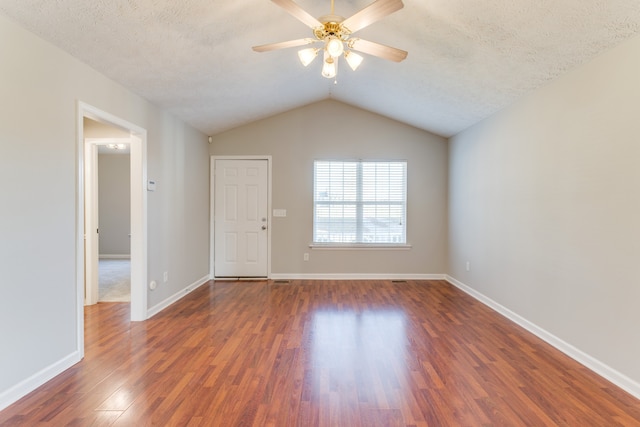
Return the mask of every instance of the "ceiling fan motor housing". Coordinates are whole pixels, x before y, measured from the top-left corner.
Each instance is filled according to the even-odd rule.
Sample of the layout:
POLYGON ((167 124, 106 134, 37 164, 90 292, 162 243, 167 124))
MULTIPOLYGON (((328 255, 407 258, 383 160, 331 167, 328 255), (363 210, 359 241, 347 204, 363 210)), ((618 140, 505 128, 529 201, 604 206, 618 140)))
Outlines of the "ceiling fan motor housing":
POLYGON ((319 21, 324 25, 321 27, 314 28, 314 35, 319 40, 324 40, 328 37, 333 36, 345 41, 347 40, 351 33, 348 29, 340 23, 345 19, 338 15, 329 14, 331 15, 325 15, 319 18, 319 21))

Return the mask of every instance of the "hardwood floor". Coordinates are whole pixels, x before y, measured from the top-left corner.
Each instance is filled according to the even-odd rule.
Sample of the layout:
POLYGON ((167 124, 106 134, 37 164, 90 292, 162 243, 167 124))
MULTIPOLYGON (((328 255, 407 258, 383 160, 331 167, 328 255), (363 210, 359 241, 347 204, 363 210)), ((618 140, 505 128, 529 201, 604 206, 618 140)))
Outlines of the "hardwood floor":
POLYGON ((130 323, 128 303, 104 303, 86 308, 86 359, 0 413, 0 425, 115 426, 447 426, 640 426, 640 402, 444 281, 293 281, 289 283, 259 282, 210 282, 146 322, 130 323))

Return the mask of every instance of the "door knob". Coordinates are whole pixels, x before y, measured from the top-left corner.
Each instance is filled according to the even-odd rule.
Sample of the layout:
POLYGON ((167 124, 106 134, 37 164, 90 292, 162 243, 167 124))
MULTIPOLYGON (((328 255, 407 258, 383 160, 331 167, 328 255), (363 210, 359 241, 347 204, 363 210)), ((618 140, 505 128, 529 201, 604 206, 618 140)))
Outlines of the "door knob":
POLYGON ((266 230, 267 228, 266 224, 265 226, 264 224, 261 228, 263 229, 261 230, 266 230))

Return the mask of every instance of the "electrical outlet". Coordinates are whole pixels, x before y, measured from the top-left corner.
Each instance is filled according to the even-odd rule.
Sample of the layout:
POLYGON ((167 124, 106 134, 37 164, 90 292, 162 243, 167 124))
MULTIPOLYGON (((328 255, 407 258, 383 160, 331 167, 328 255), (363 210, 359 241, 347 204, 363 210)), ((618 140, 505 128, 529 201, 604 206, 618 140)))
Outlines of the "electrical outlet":
POLYGON ((466 271, 470 271, 470 262, 468 261, 466 261, 466 271))
POLYGON ((163 277, 163 279, 165 283, 168 282, 168 272, 164 272, 163 277))
POLYGON ((304 253, 303 258, 304 261, 309 261, 309 253, 304 253))

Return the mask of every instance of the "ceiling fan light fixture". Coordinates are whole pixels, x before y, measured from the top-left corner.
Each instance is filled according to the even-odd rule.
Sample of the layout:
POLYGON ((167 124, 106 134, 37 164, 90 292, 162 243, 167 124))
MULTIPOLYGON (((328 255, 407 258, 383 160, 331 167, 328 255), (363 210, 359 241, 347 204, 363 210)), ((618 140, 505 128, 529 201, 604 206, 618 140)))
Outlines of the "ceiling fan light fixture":
POLYGON ((298 52, 299 59, 303 66, 308 66, 316 57, 318 52, 318 48, 306 48, 308 49, 303 49, 299 51, 298 52))
POLYGON ((336 77, 337 73, 337 59, 332 57, 329 53, 325 51, 325 56, 323 64, 322 72, 322 76, 329 79, 336 77))
POLYGON ((325 47, 326 51, 334 58, 336 58, 343 54, 344 50, 344 45, 342 41, 338 38, 334 36, 327 37, 325 47))
POLYGON ((345 51, 344 56, 348 64, 353 71, 354 71, 359 67, 363 60, 362 56, 351 51, 345 51))
POLYGON ((322 49, 324 58, 322 69, 322 75, 327 78, 334 78, 337 74, 337 65, 340 56, 344 56, 351 69, 355 71, 363 61, 362 56, 355 54, 353 50, 396 62, 402 62, 407 56, 407 52, 396 48, 352 37, 354 33, 403 8, 403 0, 375 0, 367 6, 346 19, 334 13, 334 4, 335 0, 331 0, 331 12, 316 19, 296 3, 297 0, 271 0, 291 15, 310 28, 314 38, 305 38, 256 46, 251 49, 257 52, 265 52, 293 47, 305 46, 314 43, 322 43, 323 47, 315 48, 306 48, 298 51, 298 56, 304 67, 308 66, 322 49))

